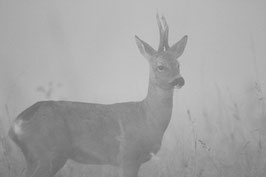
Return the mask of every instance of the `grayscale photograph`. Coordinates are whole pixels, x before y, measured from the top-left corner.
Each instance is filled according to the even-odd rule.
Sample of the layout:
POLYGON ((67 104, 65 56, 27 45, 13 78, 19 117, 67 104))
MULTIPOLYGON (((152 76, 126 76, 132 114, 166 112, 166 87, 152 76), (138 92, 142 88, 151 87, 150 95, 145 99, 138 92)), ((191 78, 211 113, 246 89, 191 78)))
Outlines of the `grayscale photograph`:
POLYGON ((25 0, 0 0, 0 177, 266 177, 266 10, 266 1, 260 0, 215 0, 115 0, 111 1, 67 0, 25 0))

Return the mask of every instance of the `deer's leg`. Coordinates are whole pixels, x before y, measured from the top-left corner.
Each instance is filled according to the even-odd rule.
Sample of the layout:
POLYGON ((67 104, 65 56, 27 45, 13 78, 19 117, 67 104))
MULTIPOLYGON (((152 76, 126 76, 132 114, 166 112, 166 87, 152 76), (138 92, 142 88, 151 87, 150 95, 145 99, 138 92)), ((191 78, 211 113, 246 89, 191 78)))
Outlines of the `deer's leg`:
POLYGON ((55 159, 51 159, 53 160, 47 159, 43 159, 37 162, 37 166, 36 164, 35 168, 28 168, 25 177, 54 177, 57 172, 63 167, 66 162, 67 159, 65 158, 57 158, 55 159))
POLYGON ((55 158, 54 158, 52 162, 51 176, 54 176, 65 164, 67 160, 67 157, 65 156, 59 156, 55 158))
POLYGON ((119 170, 119 177, 138 177, 138 172, 141 165, 141 163, 139 162, 124 162, 121 166, 119 170))
POLYGON ((63 167, 67 160, 67 156, 63 155, 64 154, 53 152, 55 153, 50 154, 46 153, 41 155, 39 154, 36 155, 36 152, 34 156, 33 154, 35 153, 29 153, 25 154, 24 153, 27 164, 27 169, 25 173, 25 177, 52 177, 63 167))
POLYGON ((34 162, 27 161, 27 168, 25 173, 25 177, 31 177, 36 169, 37 167, 37 163, 32 163, 34 162))
POLYGON ((42 160, 38 162, 37 165, 37 166, 34 171, 31 171, 31 174, 27 174, 30 175, 25 177, 53 177, 51 170, 50 164, 48 160, 42 160))

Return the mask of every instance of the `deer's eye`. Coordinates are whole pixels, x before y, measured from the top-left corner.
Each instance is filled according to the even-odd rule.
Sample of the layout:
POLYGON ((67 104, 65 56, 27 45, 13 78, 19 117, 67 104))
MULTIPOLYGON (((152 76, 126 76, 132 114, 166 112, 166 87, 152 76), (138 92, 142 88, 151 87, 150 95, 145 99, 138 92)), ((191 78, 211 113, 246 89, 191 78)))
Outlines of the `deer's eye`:
POLYGON ((165 66, 161 65, 158 66, 158 71, 160 71, 160 72, 164 70, 165 70, 165 66))

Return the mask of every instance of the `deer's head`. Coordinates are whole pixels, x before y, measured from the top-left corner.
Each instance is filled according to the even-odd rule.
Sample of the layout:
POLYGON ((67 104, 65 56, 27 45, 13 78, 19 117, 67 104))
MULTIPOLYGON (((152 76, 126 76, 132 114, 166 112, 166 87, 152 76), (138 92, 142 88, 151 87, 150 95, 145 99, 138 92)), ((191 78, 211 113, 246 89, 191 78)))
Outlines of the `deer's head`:
POLYGON ((141 54, 147 59, 150 65, 150 81, 157 86, 163 89, 167 89, 180 88, 184 85, 185 82, 183 78, 180 73, 179 63, 177 59, 181 56, 185 48, 187 41, 187 36, 185 36, 179 41, 170 47, 169 48, 168 41, 168 37, 169 29, 166 21, 163 15, 160 20, 158 13, 157 15, 157 21, 159 29, 160 37, 160 41, 159 46, 157 51, 148 44, 139 38, 140 37, 135 36, 137 45, 139 49, 141 54))

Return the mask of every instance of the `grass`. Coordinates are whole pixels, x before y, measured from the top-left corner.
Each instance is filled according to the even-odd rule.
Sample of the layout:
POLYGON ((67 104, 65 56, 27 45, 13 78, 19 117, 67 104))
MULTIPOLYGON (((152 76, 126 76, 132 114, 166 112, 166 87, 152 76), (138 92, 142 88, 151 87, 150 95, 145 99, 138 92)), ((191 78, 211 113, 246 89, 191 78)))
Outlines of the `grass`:
MULTIPOLYGON (((266 153, 265 149, 266 137, 265 125, 266 125, 265 103, 265 98, 262 90, 258 82, 255 82, 251 90, 247 94, 245 98, 237 101, 233 99, 234 95, 232 95, 226 90, 222 90, 217 87, 217 96, 214 103, 210 106, 202 106, 201 114, 196 113, 196 110, 187 109, 187 112, 182 114, 184 122, 180 123, 179 127, 171 127, 172 129, 183 127, 184 133, 180 134, 171 129, 173 139, 172 150, 167 150, 167 144, 163 145, 161 151, 149 162, 143 165, 140 172, 140 177, 173 177, 177 176, 184 177, 266 177, 266 153)), ((0 120, 0 177, 20 177, 25 169, 25 163, 22 154, 18 148, 10 141, 6 135, 7 130, 10 125, 11 120, 8 107, 5 104, 0 120)), ((68 162, 62 170, 57 175, 57 177, 68 177, 72 176, 81 177, 92 176, 109 177, 113 177, 117 176, 117 172, 115 168, 109 167, 100 167, 83 165, 72 162, 68 162)), ((49 97, 53 94, 49 92, 49 97)), ((42 92, 46 91, 42 88, 42 92)))

